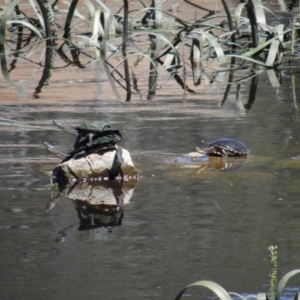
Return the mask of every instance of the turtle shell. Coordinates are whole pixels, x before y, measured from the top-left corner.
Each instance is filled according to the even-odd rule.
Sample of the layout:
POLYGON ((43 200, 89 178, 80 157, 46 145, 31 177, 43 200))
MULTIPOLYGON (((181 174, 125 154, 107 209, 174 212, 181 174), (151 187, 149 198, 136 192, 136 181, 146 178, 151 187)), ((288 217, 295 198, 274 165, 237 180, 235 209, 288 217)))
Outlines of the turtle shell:
POLYGON ((74 150, 68 153, 62 162, 68 161, 72 158, 78 157, 85 156, 92 153, 96 153, 100 151, 107 150, 113 150, 118 149, 116 145, 120 141, 120 137, 117 135, 113 134, 109 134, 109 135, 104 136, 93 139, 93 143, 92 146, 87 146, 88 141, 88 137, 79 143, 78 144, 74 149, 74 150))
POLYGON ((76 128, 76 130, 83 132, 93 132, 104 133, 108 133, 112 132, 119 133, 119 131, 117 127, 113 125, 101 120, 102 121, 94 121, 88 122, 76 128))
POLYGON ((214 152, 209 154, 212 154, 210 155, 225 156, 247 156, 250 152, 250 150, 241 142, 237 140, 228 138, 221 138, 214 141, 209 144, 209 147, 214 147, 214 152))

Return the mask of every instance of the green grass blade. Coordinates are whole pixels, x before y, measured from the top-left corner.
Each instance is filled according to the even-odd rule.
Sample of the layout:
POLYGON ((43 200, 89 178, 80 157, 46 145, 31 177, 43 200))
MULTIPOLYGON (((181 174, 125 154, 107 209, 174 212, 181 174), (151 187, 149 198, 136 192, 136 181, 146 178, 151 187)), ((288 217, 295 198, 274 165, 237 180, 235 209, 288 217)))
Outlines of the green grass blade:
POLYGON ((258 52, 260 51, 270 44, 275 40, 282 36, 292 30, 290 29, 288 29, 280 34, 280 36, 278 35, 262 44, 258 46, 253 49, 252 49, 241 55, 242 58, 245 58, 250 57, 254 55, 258 52))
POLYGON ((259 60, 249 57, 241 55, 229 54, 225 56, 228 57, 235 57, 240 59, 244 59, 245 60, 256 64, 259 65, 267 67, 267 65, 263 62, 259 60))

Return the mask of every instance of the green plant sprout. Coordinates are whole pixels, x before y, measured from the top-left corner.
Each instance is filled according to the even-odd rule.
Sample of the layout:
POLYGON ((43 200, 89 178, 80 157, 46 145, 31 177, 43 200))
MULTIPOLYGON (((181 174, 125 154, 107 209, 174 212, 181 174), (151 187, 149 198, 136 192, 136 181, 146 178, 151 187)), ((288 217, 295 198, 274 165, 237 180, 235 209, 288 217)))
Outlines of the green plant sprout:
POLYGON ((268 249, 270 253, 269 258, 270 258, 270 262, 271 270, 269 277, 269 299, 271 300, 275 300, 276 296, 277 277, 277 251, 278 247, 276 246, 270 246, 268 249))

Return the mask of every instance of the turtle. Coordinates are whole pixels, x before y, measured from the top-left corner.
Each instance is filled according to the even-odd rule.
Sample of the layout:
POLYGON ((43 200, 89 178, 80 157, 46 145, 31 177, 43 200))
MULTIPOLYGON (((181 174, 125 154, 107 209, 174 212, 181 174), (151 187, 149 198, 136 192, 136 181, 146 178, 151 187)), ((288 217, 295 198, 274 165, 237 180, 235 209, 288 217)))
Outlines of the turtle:
POLYGON ((209 148, 201 149, 197 147, 196 146, 196 151, 202 154, 205 154, 213 156, 224 156, 222 157, 231 156, 247 156, 250 152, 250 150, 241 142, 235 139, 227 138, 221 138, 214 141, 209 144, 209 148))
POLYGON ((68 155, 67 154, 62 152, 49 143, 48 142, 44 142, 44 146, 45 146, 47 150, 57 157, 61 159, 66 159, 64 158, 68 155))
POLYGON ((68 133, 73 134, 77 136, 74 146, 74 150, 77 148, 80 142, 81 138, 88 137, 86 145, 91 148, 94 144, 93 139, 104 136, 109 135, 114 135, 118 142, 122 142, 122 136, 120 132, 117 127, 103 120, 99 121, 93 121, 87 122, 80 126, 74 128, 66 125, 56 120, 53 120, 53 124, 62 130, 68 133))
POLYGON ((122 148, 117 146, 117 143, 120 139, 113 134, 97 137, 92 139, 92 146, 88 145, 89 143, 89 137, 86 138, 77 144, 77 146, 70 152, 67 155, 63 160, 62 163, 71 159, 74 158, 76 159, 90 154, 92 153, 96 153, 100 151, 109 150, 117 150, 117 155, 119 160, 121 160, 122 155, 121 150, 122 148))
POLYGON ((86 156, 92 153, 95 153, 106 150, 117 150, 118 159, 121 161, 122 159, 121 147, 117 146, 118 138, 113 135, 107 135, 105 136, 99 137, 92 140, 92 146, 87 146, 88 140, 89 138, 84 139, 83 141, 79 142, 76 148, 68 153, 64 153, 53 146, 49 142, 44 142, 45 147, 53 154, 59 158, 63 159, 61 163, 65 162, 73 158, 77 159, 81 157, 86 156))

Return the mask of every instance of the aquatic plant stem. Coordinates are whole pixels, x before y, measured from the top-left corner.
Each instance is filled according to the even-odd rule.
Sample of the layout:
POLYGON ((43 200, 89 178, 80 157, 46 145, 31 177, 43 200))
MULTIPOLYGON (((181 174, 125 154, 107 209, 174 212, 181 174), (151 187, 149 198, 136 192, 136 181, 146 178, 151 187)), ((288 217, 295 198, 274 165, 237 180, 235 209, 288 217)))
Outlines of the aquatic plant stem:
MULTIPOLYGON (((231 32, 234 32, 234 28, 232 18, 230 12, 230 11, 225 0, 222 0, 222 2, 225 12, 227 16, 228 21, 229 29, 231 32)), ((232 48, 235 49, 236 47, 235 42, 236 44, 235 35, 236 34, 232 34, 231 36, 232 48)))
POLYGON ((71 26, 71 22, 78 2, 78 0, 73 0, 68 11, 68 12, 64 28, 64 33, 63 38, 68 39, 69 39, 70 35, 71 26))
POLYGON ((271 269, 269 281, 269 299, 271 300, 275 300, 276 298, 277 277, 277 251, 278 247, 276 246, 270 246, 268 249, 270 253, 269 258, 270 256, 270 261, 271 269))

